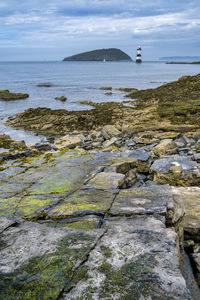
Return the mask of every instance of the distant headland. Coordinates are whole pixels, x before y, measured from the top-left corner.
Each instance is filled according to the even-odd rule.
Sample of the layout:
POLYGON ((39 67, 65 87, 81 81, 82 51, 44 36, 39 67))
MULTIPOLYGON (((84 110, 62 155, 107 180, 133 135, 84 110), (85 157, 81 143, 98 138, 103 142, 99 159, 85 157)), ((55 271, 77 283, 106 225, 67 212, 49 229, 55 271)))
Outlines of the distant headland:
POLYGON ((132 61, 132 58, 124 52, 119 49, 115 48, 111 48, 107 49, 99 49, 87 52, 85 52, 71 56, 64 58, 63 61, 132 61))

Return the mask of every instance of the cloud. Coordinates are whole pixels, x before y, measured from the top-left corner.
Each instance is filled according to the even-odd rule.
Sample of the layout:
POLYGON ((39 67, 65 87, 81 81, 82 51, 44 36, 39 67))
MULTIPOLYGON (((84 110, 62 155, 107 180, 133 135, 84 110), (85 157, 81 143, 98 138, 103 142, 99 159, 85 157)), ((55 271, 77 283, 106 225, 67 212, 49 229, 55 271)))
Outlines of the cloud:
POLYGON ((162 41, 172 43, 172 41, 185 41, 185 45, 189 42, 196 41, 200 27, 200 21, 199 17, 200 13, 199 1, 177 0, 142 0, 114 0, 64 0, 50 0, 47 2, 35 0, 24 1, 12 0, 2 0, 0 4, 0 26, 1 48, 14 47, 22 47, 26 48, 31 47, 45 48, 54 47, 56 58, 56 53, 60 53, 58 48, 62 47, 71 54, 78 52, 82 42, 83 47, 94 48, 94 45, 125 47, 128 49, 134 48, 133 44, 142 43, 148 45, 162 41))

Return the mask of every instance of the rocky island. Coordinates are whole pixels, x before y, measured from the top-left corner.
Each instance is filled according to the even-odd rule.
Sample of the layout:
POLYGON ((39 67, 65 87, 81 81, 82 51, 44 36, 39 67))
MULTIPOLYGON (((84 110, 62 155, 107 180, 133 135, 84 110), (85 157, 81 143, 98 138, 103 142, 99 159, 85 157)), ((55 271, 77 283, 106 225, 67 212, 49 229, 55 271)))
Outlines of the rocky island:
POLYGON ((110 48, 108 49, 100 49, 82 53, 78 54, 68 57, 64 58, 63 61, 132 61, 131 57, 129 56, 124 52, 119 49, 115 48, 110 48))
POLYGON ((0 298, 13 300, 30 299, 53 299, 80 300, 91 299, 176 300, 198 300, 200 296, 199 288, 200 283, 200 132, 200 75, 184 77, 155 89, 141 90, 119 88, 128 94, 123 103, 94 103, 89 100, 92 110, 73 112, 43 108, 29 109, 7 120, 7 125, 46 134, 52 142, 32 145, 13 141, 9 136, 4 135, 0 136, 0 146, 6 150, 0 154, 0 240, 0 298))

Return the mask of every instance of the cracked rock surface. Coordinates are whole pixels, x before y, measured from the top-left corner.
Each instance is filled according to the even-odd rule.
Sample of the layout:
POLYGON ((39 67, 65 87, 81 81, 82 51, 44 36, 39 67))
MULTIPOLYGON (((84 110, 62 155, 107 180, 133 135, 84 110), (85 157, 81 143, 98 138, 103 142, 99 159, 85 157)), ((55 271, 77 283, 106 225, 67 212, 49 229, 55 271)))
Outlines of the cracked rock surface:
MULTIPOLYGON (((1 166, 0 193, 0 298, 13 300, 20 299, 155 299, 194 299, 180 270, 180 245, 181 235, 177 227, 184 215, 184 211, 178 201, 174 201, 174 192, 169 185, 160 185, 150 181, 140 186, 128 188, 127 177, 141 169, 141 158, 135 157, 121 157, 120 152, 86 152, 74 150, 41 153, 33 156, 4 161, 1 166)), ((145 161, 149 169, 149 156, 145 161)))

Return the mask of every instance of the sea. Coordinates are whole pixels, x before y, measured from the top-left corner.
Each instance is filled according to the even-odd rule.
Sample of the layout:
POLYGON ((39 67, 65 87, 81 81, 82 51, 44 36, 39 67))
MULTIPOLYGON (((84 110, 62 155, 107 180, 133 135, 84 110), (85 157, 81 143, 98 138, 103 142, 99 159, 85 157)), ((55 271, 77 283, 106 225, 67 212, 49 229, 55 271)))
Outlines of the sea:
POLYGON ((23 140, 27 143, 45 142, 45 136, 35 134, 27 131, 14 129, 5 125, 7 118, 25 110, 29 108, 46 107, 53 109, 65 109, 69 111, 91 109, 91 106, 80 104, 79 101, 84 100, 91 100, 95 102, 109 102, 111 101, 120 102, 124 100, 125 93, 116 90, 116 88, 134 88, 141 89, 154 88, 171 81, 177 80, 179 77, 187 75, 195 75, 200 73, 199 65, 185 64, 167 64, 163 62, 143 62, 141 65, 134 62, 70 62, 59 61, 55 62, 0 62, 0 90, 8 89, 12 92, 29 93, 29 98, 22 100, 8 101, 0 100, 0 134, 7 134, 16 140, 23 140), (99 88, 102 87, 112 87, 112 95, 105 95, 106 91, 99 88), (67 96, 67 101, 63 102, 54 99, 60 96, 67 96), (39 87, 40 84, 51 84, 53 87, 39 87))

